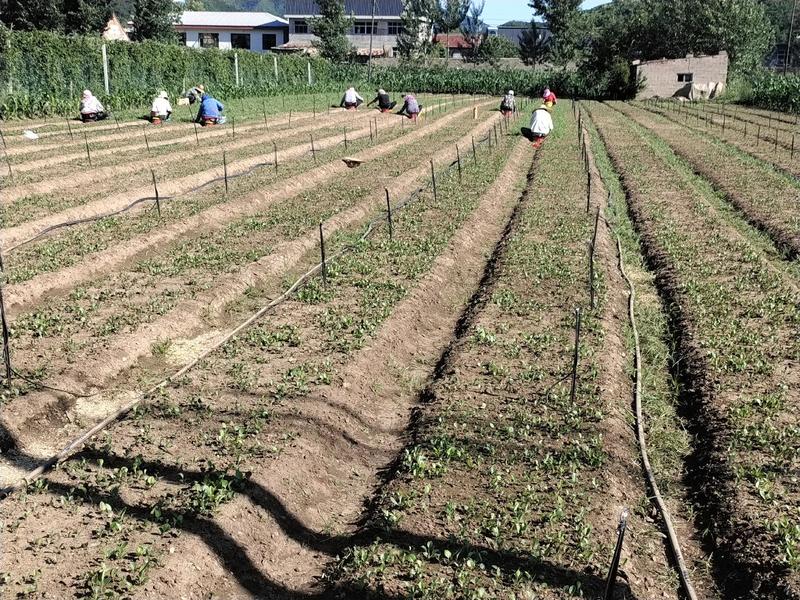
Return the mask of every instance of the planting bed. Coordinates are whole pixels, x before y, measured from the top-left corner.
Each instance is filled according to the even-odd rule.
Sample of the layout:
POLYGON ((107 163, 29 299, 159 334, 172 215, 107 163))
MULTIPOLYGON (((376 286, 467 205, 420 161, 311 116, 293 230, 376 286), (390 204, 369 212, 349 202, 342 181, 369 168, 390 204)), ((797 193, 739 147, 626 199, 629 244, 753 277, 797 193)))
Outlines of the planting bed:
POLYGON ((692 452, 686 463, 686 476, 698 530, 706 532, 705 546, 712 555, 713 575, 725 598, 797 598, 799 592, 798 527, 800 497, 796 478, 800 429, 795 408, 798 401, 796 383, 800 356, 800 297, 794 265, 785 265, 777 248, 743 220, 661 141, 610 108, 594 104, 591 112, 624 183, 634 224, 640 232, 647 257, 655 269, 660 293, 668 309, 677 355, 675 370, 691 436, 692 452))
MULTIPOLYGON (((198 133, 186 122, 148 132, 149 154, 135 122, 75 128, 73 141, 64 123, 4 124, 14 177, 3 190, 4 293, 15 373, 0 396, 0 486, 4 492, 0 596, 40 598, 600 598, 606 591, 622 513, 629 515, 610 597, 632 599, 701 597, 796 599, 800 590, 797 387, 800 355, 800 273, 796 262, 799 226, 788 154, 778 172, 724 134, 709 138, 664 106, 562 102, 555 110, 556 129, 538 152, 517 133, 523 119, 502 120, 493 98, 425 97, 426 115, 416 124, 374 111, 328 111, 325 101, 295 101, 291 126, 276 101, 243 101, 230 108, 237 125, 198 133), (95 167, 70 176, 82 159, 74 145, 88 131, 95 167), (18 138, 22 128, 37 128, 43 138, 30 147, 18 138), (646 479, 638 434, 646 442, 653 479, 646 479), (351 170, 340 160, 347 156, 363 162, 351 170), (155 204, 151 167, 156 175, 160 202, 155 204)), ((763 115, 740 111, 731 121, 756 123, 763 115)))

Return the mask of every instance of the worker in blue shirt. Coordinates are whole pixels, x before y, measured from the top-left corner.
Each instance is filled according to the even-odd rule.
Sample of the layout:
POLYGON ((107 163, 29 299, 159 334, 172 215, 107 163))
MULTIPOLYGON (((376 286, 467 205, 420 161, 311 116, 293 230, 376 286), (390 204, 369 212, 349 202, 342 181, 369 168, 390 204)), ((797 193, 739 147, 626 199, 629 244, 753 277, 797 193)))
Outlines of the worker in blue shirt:
POLYGON ((203 126, 217 124, 222 124, 226 121, 222 113, 224 109, 224 105, 200 88, 199 88, 202 93, 200 101, 200 106, 196 121, 203 126))

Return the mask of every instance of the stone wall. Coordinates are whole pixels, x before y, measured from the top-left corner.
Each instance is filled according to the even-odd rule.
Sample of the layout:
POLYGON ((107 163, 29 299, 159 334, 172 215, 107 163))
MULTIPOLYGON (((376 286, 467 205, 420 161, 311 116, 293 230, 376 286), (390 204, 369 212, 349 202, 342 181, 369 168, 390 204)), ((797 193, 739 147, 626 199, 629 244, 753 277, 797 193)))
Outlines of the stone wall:
POLYGON ((645 78, 645 86, 637 96, 638 98, 661 97, 671 97, 677 95, 688 95, 693 83, 697 85, 707 85, 711 83, 726 83, 729 61, 727 53, 723 52, 712 56, 698 56, 688 55, 684 58, 678 59, 665 59, 633 63, 634 71, 637 76, 645 78), (681 74, 692 74, 692 81, 681 80, 681 74))

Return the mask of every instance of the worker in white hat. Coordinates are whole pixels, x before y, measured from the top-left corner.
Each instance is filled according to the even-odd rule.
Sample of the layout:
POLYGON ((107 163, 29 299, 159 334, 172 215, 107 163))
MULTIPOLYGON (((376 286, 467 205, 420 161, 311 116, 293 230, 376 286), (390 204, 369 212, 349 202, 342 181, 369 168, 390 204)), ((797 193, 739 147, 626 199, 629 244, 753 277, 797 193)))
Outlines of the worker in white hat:
POLYGON ((153 124, 159 124, 163 121, 168 121, 172 113, 172 108, 169 99, 169 94, 165 91, 161 91, 152 102, 150 115, 150 119, 153 124))
POLYGON ((516 108, 515 101, 514 91, 509 89, 501 101, 500 110, 506 117, 510 116, 514 113, 516 108))
POLYGON ((80 117, 83 122, 92 121, 99 121, 107 118, 108 116, 101 102, 94 96, 90 90, 87 89, 83 91, 80 107, 80 117))

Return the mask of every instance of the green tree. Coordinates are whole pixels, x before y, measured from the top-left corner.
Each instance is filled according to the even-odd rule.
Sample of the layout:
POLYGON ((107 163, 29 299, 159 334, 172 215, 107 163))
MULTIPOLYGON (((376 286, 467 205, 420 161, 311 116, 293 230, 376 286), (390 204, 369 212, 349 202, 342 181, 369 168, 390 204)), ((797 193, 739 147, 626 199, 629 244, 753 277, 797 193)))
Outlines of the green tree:
POLYGON ((520 57, 526 65, 534 66, 545 61, 549 51, 549 41, 547 35, 547 30, 535 21, 532 21, 529 28, 523 31, 520 38, 520 45, 518 51, 520 57))
POLYGON ((314 33, 318 39, 313 42, 322 57, 337 63, 344 62, 352 57, 354 49, 347 37, 347 33, 352 25, 351 20, 345 14, 343 0, 316 0, 319 8, 320 17, 311 19, 310 22, 314 33))
POLYGON ((564 65, 578 57, 581 46, 582 28, 582 15, 580 9, 583 0, 530 0, 529 5, 546 23, 553 37, 548 46, 548 56, 554 64, 564 65))
POLYGON ((471 0, 441 0, 441 2, 437 2, 437 9, 435 17, 435 22, 439 31, 445 33, 446 37, 446 47, 449 52, 449 35, 451 31, 459 28, 469 13, 471 4, 471 0))
POLYGON ((435 0, 404 0, 404 8, 401 14, 401 31, 397 38, 397 46, 400 57, 405 60, 415 61, 431 54, 432 50, 432 41, 431 32, 437 9, 435 0))
POLYGON ((61 2, 57 0, 0 0, 0 19, 8 28, 19 30, 49 30, 58 31, 62 30, 64 21, 61 2))
POLYGON ((482 1, 479 3, 472 4, 468 14, 461 23, 460 28, 461 33, 468 47, 467 50, 468 58, 474 60, 478 60, 478 51, 487 36, 488 31, 486 25, 482 19, 482 14, 486 3, 482 1))
POLYGON ((174 29, 174 25, 180 13, 180 8, 171 0, 135 0, 133 6, 133 39, 137 41, 152 40, 164 42, 177 42, 177 35, 174 29))
POLYGON ((112 15, 111 0, 64 0, 63 8, 65 33, 86 34, 102 32, 112 15))
POLYGON ((188 11, 204 11, 208 10, 204 1, 202 0, 185 0, 183 6, 183 10, 188 11))
POLYGON ((500 36, 487 36, 480 45, 477 50, 476 57, 476 61, 482 63, 488 63, 494 66, 499 65, 501 58, 519 58, 520 55, 518 46, 508 39, 500 36))

